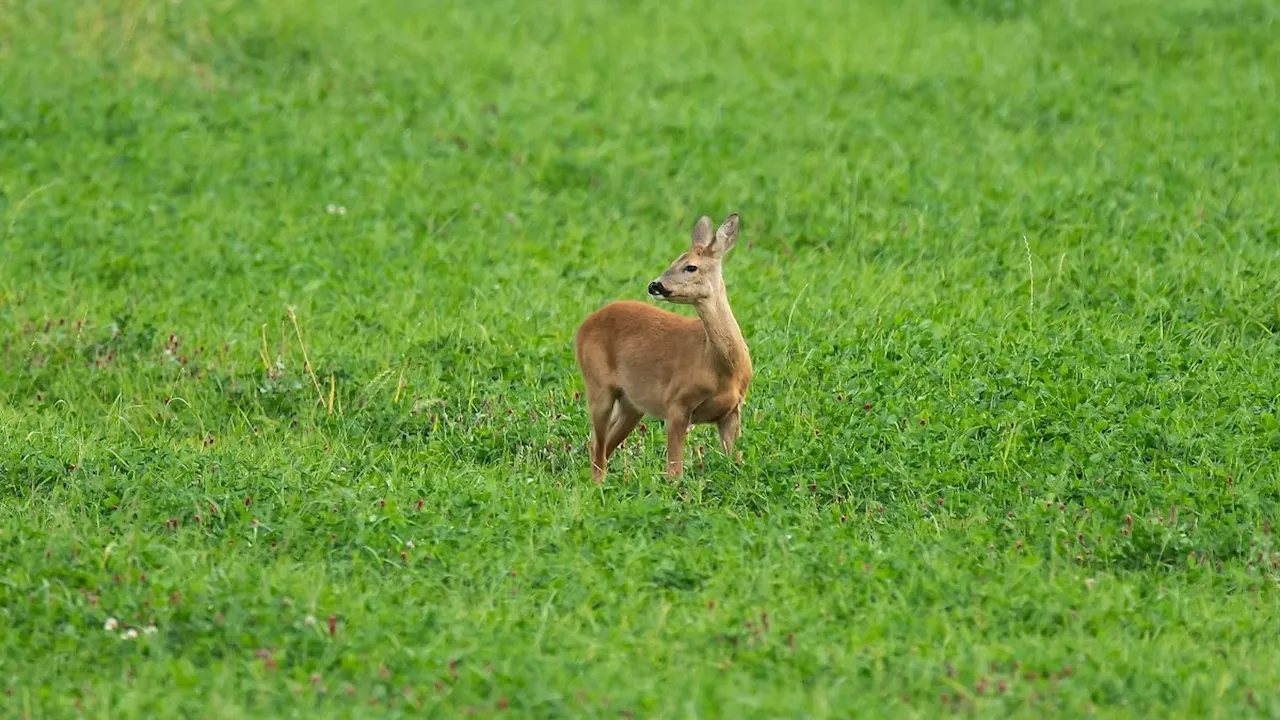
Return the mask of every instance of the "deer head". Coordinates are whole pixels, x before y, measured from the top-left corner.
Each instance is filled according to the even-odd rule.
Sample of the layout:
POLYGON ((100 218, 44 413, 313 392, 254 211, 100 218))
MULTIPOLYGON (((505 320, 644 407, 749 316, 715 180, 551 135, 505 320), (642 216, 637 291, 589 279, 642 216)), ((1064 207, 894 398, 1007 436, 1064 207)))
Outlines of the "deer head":
POLYGON ((739 219, 736 213, 728 216, 713 235, 710 217, 703 216, 694 224, 690 249, 678 257, 661 276, 649 284, 648 291, 651 296, 668 302, 680 304, 692 304, 715 297, 722 293, 724 288, 721 266, 722 257, 736 244, 739 233, 739 219))

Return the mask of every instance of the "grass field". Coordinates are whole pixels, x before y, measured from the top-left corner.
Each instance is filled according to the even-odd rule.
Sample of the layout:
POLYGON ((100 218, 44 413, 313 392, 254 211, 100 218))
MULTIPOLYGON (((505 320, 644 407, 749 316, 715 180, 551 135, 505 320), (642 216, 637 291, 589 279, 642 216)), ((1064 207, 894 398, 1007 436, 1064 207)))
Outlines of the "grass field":
POLYGON ((1280 215, 1280 8, 1264 0, 553 1, 547 2, 0 0, 0 689, 0 717, 192 718, 510 715, 528 717, 1280 717, 1280 215), (662 425, 654 420, 617 455, 603 487, 589 481, 586 414, 570 342, 577 323, 607 300, 635 297, 686 245, 694 219, 741 212, 744 238, 725 262, 729 293, 757 365, 736 464, 718 453, 713 426, 694 431, 686 477, 666 482, 662 425))

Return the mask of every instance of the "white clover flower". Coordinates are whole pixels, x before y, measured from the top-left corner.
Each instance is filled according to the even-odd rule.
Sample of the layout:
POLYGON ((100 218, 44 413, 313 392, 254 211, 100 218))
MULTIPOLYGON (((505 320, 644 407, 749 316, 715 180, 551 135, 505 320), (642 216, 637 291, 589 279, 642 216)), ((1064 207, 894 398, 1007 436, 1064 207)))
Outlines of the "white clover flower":
POLYGON ((117 619, 113 617, 109 617, 104 624, 104 631, 112 632, 118 629, 119 625, 117 619))

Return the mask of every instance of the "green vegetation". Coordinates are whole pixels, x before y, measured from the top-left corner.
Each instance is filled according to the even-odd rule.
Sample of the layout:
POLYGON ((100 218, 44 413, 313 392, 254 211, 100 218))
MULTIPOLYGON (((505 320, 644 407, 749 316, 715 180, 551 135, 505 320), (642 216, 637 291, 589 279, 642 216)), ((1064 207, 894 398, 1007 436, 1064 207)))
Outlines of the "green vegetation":
POLYGON ((0 0, 0 715, 8 717, 327 717, 375 715, 593 717, 1280 716, 1280 337, 1280 9, 1266 0, 634 1, 483 2, 0 0), (660 422, 617 454, 605 486, 589 481, 586 415, 570 343, 576 323, 607 300, 635 297, 685 246, 694 219, 741 211, 744 239, 725 262, 729 291, 757 365, 736 464, 717 453, 713 426, 695 430, 685 479, 664 480, 660 422))

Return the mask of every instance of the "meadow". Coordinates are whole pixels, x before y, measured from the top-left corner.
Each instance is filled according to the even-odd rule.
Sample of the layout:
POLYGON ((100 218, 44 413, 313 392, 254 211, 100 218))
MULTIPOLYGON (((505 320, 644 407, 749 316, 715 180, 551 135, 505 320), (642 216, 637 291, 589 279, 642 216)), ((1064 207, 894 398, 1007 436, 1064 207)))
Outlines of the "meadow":
POLYGON ((549 0, 545 2, 0 0, 0 716, 20 718, 459 717, 1280 717, 1280 161, 1280 7, 1266 0, 674 0, 549 0), (719 454, 713 426, 693 431, 684 478, 665 480, 663 424, 651 420, 616 454, 603 486, 589 480, 588 421, 571 345, 577 323, 608 300, 645 298, 645 288, 687 245, 694 220, 741 212, 743 238, 725 261, 728 292, 756 366, 736 462, 719 454))

